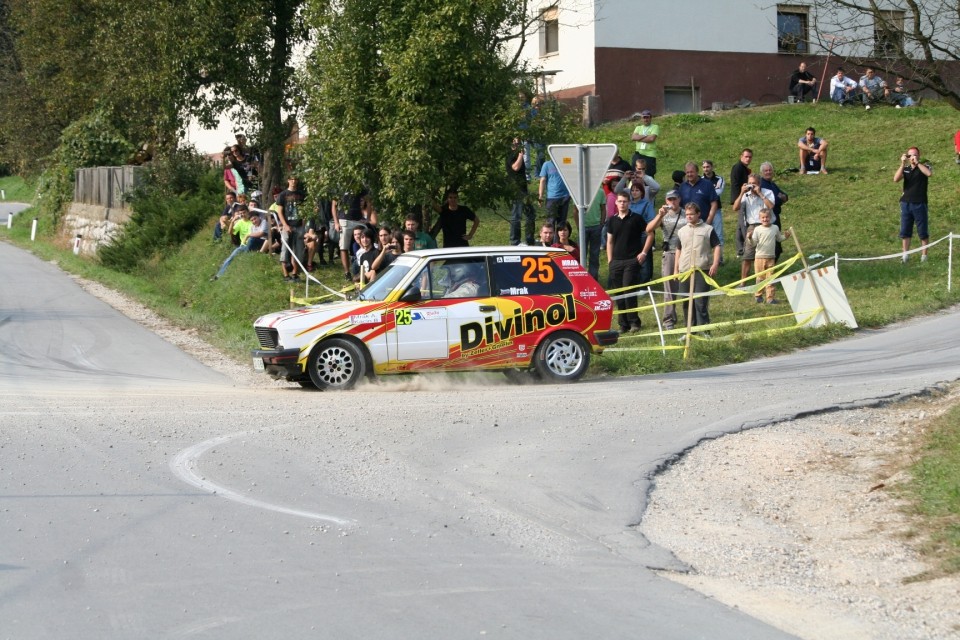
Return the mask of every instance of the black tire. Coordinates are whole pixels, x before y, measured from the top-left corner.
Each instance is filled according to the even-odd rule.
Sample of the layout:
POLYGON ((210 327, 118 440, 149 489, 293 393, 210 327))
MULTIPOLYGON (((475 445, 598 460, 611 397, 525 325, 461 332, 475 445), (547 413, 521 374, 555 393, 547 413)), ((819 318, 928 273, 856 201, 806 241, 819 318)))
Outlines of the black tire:
POLYGON ((569 331, 561 331, 549 335, 538 347, 534 357, 534 364, 536 372, 546 381, 559 382, 563 383, 576 381, 584 375, 589 367, 590 353, 589 346, 582 336, 569 331))
POLYGON ((331 338, 322 342, 315 347, 309 356, 307 366, 309 375, 312 382, 319 390, 346 390, 355 386, 358 381, 367 374, 367 362, 363 349, 347 339, 339 338, 331 338))
POLYGON ((316 391, 317 387, 316 386, 311 379, 308 378, 304 379, 299 379, 294 381, 303 388, 308 390, 312 390, 316 391))

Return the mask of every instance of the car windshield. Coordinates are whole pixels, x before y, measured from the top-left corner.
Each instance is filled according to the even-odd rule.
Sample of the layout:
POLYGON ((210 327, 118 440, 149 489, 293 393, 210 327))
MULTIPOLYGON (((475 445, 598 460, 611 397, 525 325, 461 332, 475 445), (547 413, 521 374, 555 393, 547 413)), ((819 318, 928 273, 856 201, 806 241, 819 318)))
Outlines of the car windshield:
POLYGON ((416 259, 405 259, 401 256, 384 270, 378 274, 375 280, 361 290, 358 295, 358 299, 372 301, 382 301, 395 289, 397 285, 408 273, 412 265, 416 263, 416 259))

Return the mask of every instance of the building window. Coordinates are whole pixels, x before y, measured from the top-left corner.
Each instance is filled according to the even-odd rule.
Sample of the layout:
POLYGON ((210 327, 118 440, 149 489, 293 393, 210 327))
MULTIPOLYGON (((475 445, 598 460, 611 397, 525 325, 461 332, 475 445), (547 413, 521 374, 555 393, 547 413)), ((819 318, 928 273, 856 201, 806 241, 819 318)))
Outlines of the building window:
POLYGON ((809 49, 808 26, 808 8, 799 6, 778 5, 777 12, 777 25, 778 51, 782 53, 808 53, 809 49))
POLYGON ((874 31, 874 57, 881 58, 897 57, 903 47, 904 12, 900 11, 879 10, 875 18, 874 31))
POLYGON ((542 11, 540 15, 540 56, 546 56, 558 53, 559 48, 558 39, 559 31, 558 6, 553 6, 542 11))

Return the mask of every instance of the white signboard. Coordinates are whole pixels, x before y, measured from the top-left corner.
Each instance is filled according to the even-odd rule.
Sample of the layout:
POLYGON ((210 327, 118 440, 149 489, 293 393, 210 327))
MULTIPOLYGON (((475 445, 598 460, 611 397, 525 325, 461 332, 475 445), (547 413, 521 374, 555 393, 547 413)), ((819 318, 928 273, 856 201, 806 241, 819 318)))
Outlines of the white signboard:
POLYGON ((798 323, 807 317, 811 311, 820 307, 814 287, 814 282, 830 320, 825 317, 824 311, 819 311, 807 326, 816 327, 831 323, 842 323, 851 328, 857 328, 857 324, 834 267, 822 267, 808 273, 802 271, 794 273, 780 280, 792 309, 797 316, 798 323))

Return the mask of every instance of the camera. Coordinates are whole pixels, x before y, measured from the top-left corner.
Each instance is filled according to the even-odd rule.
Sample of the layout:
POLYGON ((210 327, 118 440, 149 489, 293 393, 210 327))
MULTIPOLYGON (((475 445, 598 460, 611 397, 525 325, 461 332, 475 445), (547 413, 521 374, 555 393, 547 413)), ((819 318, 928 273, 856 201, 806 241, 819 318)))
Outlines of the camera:
POLYGON ((668 252, 670 249, 670 245, 669 241, 664 240, 661 246, 661 250, 664 252, 668 252))
POLYGON ((754 190, 754 185, 748 185, 746 191, 748 193, 753 192, 754 190))

